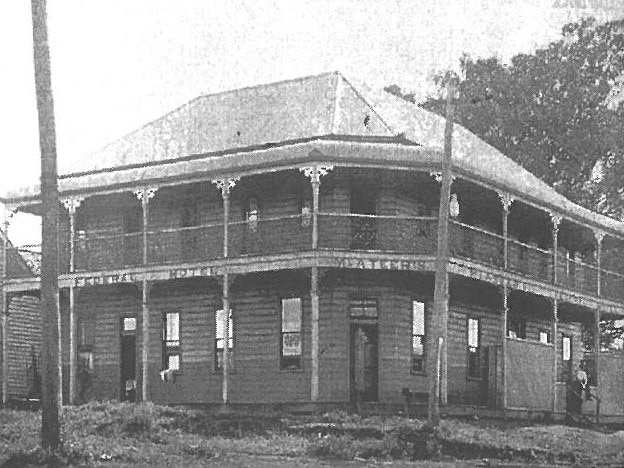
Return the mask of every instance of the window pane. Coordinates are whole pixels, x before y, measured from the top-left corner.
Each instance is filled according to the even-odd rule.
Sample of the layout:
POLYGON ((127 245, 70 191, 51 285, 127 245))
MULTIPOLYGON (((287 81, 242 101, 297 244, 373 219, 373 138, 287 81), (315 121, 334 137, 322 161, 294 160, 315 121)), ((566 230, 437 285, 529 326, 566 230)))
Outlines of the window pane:
POLYGON ((282 354, 285 356, 292 356, 301 355, 301 333, 285 333, 282 337, 282 354))
POLYGON ((479 346, 479 319, 470 318, 468 321, 468 343, 469 347, 475 347, 475 348, 479 346))
POLYGON ((550 341, 549 332, 545 331, 540 331, 539 337, 539 341, 542 343, 548 344, 550 341))
POLYGON ((137 321, 136 323, 136 318, 132 317, 124 317, 123 320, 123 330, 126 331, 136 331, 137 321))
POLYGON ((180 359, 179 355, 169 355, 168 358, 168 367, 166 368, 173 370, 179 370, 180 368, 180 359))
POLYGON ((423 356, 424 354, 423 336, 413 336, 413 352, 412 350, 413 355, 418 356, 423 356))
POLYGON ((413 335, 425 335, 425 310, 424 303, 413 301, 413 335))
POLYGON ((167 313, 166 316, 166 337, 165 337, 167 341, 179 341, 179 313, 175 312, 176 313, 167 313))
POLYGON ((571 357, 571 341, 570 337, 564 336, 562 342, 562 351, 563 361, 569 361, 571 357))
POLYGON ((299 332, 301 329, 301 298, 290 298, 288 299, 282 299, 282 332, 299 332))
POLYGON ((363 299, 355 299, 351 300, 350 307, 350 317, 371 318, 378 318, 377 299, 365 298, 363 299))
MULTIPOLYGON (((224 339, 224 314, 223 310, 217 310, 215 316, 215 339, 224 339)), ((230 339, 233 338, 233 327, 232 312, 231 309, 229 315, 228 336, 230 339)))

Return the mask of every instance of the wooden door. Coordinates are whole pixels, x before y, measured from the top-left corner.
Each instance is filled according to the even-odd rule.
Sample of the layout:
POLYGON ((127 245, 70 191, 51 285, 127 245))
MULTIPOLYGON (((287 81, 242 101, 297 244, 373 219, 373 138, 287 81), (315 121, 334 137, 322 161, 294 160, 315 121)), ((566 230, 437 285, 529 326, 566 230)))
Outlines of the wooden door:
POLYGON ((351 399, 354 403, 377 401, 378 397, 378 324, 352 323, 351 327, 350 348, 350 379, 351 399))

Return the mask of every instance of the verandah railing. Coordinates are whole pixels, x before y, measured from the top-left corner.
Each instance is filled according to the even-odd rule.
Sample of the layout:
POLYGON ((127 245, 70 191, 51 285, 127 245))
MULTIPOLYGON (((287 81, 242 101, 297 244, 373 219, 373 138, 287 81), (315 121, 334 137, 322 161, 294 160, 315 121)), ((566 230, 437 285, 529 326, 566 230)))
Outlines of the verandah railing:
MULTIPOLYGON (((376 251, 392 253, 435 255, 437 243, 437 217, 391 216, 320 212, 318 216, 318 248, 323 249, 349 251, 376 251)), ((308 250, 312 248, 312 216, 287 215, 277 217, 235 221, 228 224, 228 254, 232 257, 270 255, 308 250)), ((223 225, 219 223, 196 226, 151 230, 147 232, 147 264, 152 265, 209 260, 223 257, 223 225)), ((143 264, 143 232, 97 234, 81 233, 75 237, 74 255, 76 271, 92 271, 139 266, 143 264)), ((498 268, 504 268, 504 236, 451 219, 449 227, 450 254, 498 268)), ((552 251, 507 238, 508 270, 544 282, 552 282, 554 257, 552 251)), ((597 296, 598 266, 568 256, 559 255, 557 259, 558 266, 557 284, 568 289, 597 296)), ((8 275, 14 278, 30 275, 23 265, 29 265, 37 274, 39 253, 36 247, 31 246, 26 249, 12 249, 23 256, 24 262, 15 260, 16 256, 8 255, 8 275)), ((615 300, 624 299, 624 274, 602 269, 600 273, 601 296, 615 300)), ((65 238, 60 247, 60 272, 69 272, 69 243, 65 238)))

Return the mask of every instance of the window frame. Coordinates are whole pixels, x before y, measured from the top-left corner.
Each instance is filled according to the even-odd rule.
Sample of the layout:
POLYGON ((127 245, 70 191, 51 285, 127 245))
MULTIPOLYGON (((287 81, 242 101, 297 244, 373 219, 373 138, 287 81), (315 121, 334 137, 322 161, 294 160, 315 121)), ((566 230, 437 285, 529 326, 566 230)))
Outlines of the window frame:
POLYGON ((303 354, 304 350, 303 323, 303 298, 299 295, 293 295, 291 296, 284 296, 279 298, 279 321, 278 325, 279 329, 279 370, 287 372, 303 371, 303 354), (299 301, 299 331, 284 331, 284 301, 293 300, 296 299, 299 301), (283 354, 284 350, 283 344, 285 335, 295 335, 299 334, 299 342, 300 352, 298 356, 299 363, 294 366, 285 365, 285 359, 296 359, 297 355, 290 356, 286 356, 283 354))
POLYGON ((572 362, 573 358, 572 345, 572 335, 562 334, 561 349, 561 357, 562 363, 565 363, 567 365, 572 362), (568 357, 566 360, 565 355, 565 348, 564 344, 567 340, 568 344, 568 357))
POLYGON ((482 322, 481 317, 474 316, 470 316, 466 318, 467 348, 467 378, 473 380, 482 380, 483 378, 481 367, 482 362, 482 322), (470 325, 471 321, 477 321, 477 342, 476 346, 471 346, 470 341, 470 325), (471 355, 476 360, 476 364, 471 365, 471 355), (471 372, 473 368, 476 369, 476 373, 471 372))
POLYGON ((246 224, 249 231, 253 232, 257 232, 258 228, 259 220, 260 206, 258 197, 254 195, 249 195, 246 200, 245 205, 244 219, 246 224), (254 206, 252 208, 252 202, 254 206))
POLYGON ((515 317, 508 317, 507 324, 507 338, 526 340, 526 317, 515 317), (512 336, 513 333, 516 336, 512 336))
POLYGON ((426 374, 427 352, 427 327, 428 323, 427 312, 427 303, 418 299, 412 299, 411 304, 411 322, 412 326, 411 339, 411 363, 410 370, 412 374, 420 374, 418 375, 426 374), (415 304, 422 304, 422 311, 423 315, 422 319, 423 327, 422 334, 414 334, 415 318, 415 304), (415 354, 414 339, 420 337, 422 352, 420 355, 415 354), (416 362, 420 361, 420 369, 416 369, 416 362))
POLYGON ((545 344, 552 344, 552 334, 551 330, 541 328, 543 329, 539 329, 538 334, 538 339, 540 343, 545 344), (546 341, 542 341, 542 334, 546 334, 546 341))
POLYGON ((377 297, 363 296, 353 296, 349 298, 349 307, 348 311, 350 320, 364 320, 375 321, 379 319, 379 302, 377 297), (360 310, 365 311, 374 309, 374 314, 369 314, 365 312, 361 314, 355 314, 353 310, 360 310))
POLYGON ((175 372, 180 372, 182 368, 181 328, 181 313, 178 311, 167 311, 162 313, 162 360, 161 367, 163 371, 171 370, 175 372), (177 316, 177 340, 168 338, 168 332, 169 316, 177 316), (169 369, 169 360, 171 356, 177 356, 178 360, 178 367, 174 369, 169 369))
MULTIPOLYGON (((223 346, 225 339, 223 336, 219 337, 218 333, 219 313, 223 313, 223 309, 216 309, 214 313, 214 336, 213 359, 213 371, 216 373, 223 373, 223 346), (222 347, 219 348, 220 341, 222 347)), ((235 325, 232 307, 229 310, 228 339, 228 355, 229 361, 228 372, 234 372, 234 360, 235 340, 234 329, 235 325)))

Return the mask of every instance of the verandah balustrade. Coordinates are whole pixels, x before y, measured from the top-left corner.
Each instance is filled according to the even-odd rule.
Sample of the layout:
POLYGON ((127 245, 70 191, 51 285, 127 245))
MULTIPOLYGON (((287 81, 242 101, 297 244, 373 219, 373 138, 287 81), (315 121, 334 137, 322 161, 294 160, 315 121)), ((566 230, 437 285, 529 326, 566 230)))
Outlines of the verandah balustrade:
MULTIPOLYGON (((318 216, 318 248, 323 250, 368 251, 417 255, 435 255, 437 243, 437 217, 391 216, 320 212, 318 216)), ((313 217, 304 215, 290 215, 278 217, 229 222, 228 227, 228 253, 230 257, 274 255, 308 250, 312 248, 313 217)), ((205 261, 223 257, 223 224, 209 224, 197 226, 151 230, 147 232, 147 264, 152 265, 205 261)), ((91 234, 82 232, 75 236, 74 254, 76 271, 93 271, 142 266, 143 233, 125 233, 91 234)), ((450 254, 500 269, 504 269, 504 236, 487 230, 452 220, 449 227, 450 254)), ((554 257, 553 252, 509 237, 507 241, 508 271, 544 282, 552 282, 554 257)), ((586 294, 597 295, 598 267, 574 257, 559 254, 557 260, 557 285, 586 294)), ((600 273, 601 296, 615 300, 624 299, 624 274, 602 269, 600 273)), ((69 272, 69 250, 65 241, 60 247, 61 273, 69 272)), ((36 272, 38 249, 31 247, 26 251, 27 261, 36 272)), ((9 276, 15 278, 24 276, 24 269, 8 268, 9 276)))

